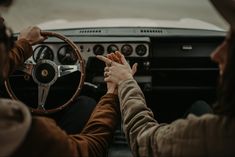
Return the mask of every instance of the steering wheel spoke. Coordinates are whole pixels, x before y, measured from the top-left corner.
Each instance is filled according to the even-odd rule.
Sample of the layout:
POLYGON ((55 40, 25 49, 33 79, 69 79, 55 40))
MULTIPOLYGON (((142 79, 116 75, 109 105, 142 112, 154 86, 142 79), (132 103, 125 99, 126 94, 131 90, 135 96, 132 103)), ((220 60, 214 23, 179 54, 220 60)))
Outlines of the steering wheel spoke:
POLYGON ((38 85, 38 109, 43 110, 45 110, 45 106, 44 108, 46 100, 49 92, 50 86, 48 85, 38 85))
POLYGON ((21 71, 31 76, 32 75, 32 71, 35 65, 36 64, 28 63, 23 63, 25 64, 17 68, 17 70, 21 71))
POLYGON ((58 68, 58 77, 61 77, 72 73, 78 71, 82 71, 80 69, 80 65, 79 64, 77 65, 59 65, 58 68))

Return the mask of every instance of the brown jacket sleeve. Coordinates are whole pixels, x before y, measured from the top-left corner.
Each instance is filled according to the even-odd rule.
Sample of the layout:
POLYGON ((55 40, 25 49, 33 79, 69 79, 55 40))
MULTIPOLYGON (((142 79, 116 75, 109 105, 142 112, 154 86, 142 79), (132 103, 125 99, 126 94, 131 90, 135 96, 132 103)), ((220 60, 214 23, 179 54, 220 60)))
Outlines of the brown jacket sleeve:
POLYGON ((9 53, 8 58, 5 62, 3 74, 3 79, 6 79, 16 68, 17 67, 23 64, 25 60, 29 58, 32 54, 33 50, 31 46, 28 41, 24 39, 19 39, 21 40, 17 40, 14 47, 13 47, 9 53))
POLYGON ((112 136, 116 126, 119 115, 119 109, 116 104, 117 100, 117 96, 110 94, 105 94, 101 99, 94 110, 89 120, 86 125, 81 134, 73 135, 68 135, 56 125, 54 120, 43 117, 34 117, 32 120, 32 124, 27 136, 24 142, 20 147, 14 154, 13 156, 19 156, 50 157, 54 157, 62 156, 69 157, 78 156, 76 157, 104 156, 111 140, 112 140, 112 136))

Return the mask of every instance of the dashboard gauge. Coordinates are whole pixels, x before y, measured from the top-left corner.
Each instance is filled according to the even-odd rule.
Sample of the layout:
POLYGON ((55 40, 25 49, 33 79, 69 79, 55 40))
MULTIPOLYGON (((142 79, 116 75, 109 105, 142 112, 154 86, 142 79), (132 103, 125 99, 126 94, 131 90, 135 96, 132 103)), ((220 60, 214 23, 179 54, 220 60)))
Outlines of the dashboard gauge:
POLYGON ((53 61, 54 59, 54 55, 52 49, 45 45, 41 45, 39 46, 34 49, 33 58, 36 63, 40 60, 46 59, 49 60, 53 61))
POLYGON ((93 53, 96 55, 103 55, 105 50, 103 46, 101 45, 95 45, 93 48, 93 53))
POLYGON ((132 54, 133 50, 132 46, 128 44, 124 44, 126 45, 123 45, 121 49, 121 53, 125 56, 128 56, 132 54))
POLYGON ((112 44, 108 46, 107 51, 109 53, 111 53, 119 50, 117 46, 117 45, 112 44))
POLYGON ((136 51, 136 55, 137 54, 140 56, 144 56, 147 52, 147 47, 145 45, 141 44, 142 45, 138 45, 135 50, 136 51))
POLYGON ((64 65, 74 65, 77 61, 78 59, 75 52, 72 48, 73 47, 67 46, 69 45, 65 45, 61 47, 58 51, 57 56, 60 63, 64 65))

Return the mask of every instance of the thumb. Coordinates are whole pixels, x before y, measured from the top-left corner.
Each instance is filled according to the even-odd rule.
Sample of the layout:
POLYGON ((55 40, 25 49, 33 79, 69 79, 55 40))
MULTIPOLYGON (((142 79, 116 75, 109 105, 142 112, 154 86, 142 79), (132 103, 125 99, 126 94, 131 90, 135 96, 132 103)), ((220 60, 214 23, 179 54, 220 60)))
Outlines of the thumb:
POLYGON ((40 36, 39 41, 40 43, 49 38, 46 36, 40 36))
POLYGON ((33 41, 32 40, 30 44, 32 45, 35 45, 40 43, 47 39, 47 37, 43 36, 39 36, 39 37, 37 40, 33 41))
POLYGON ((124 55, 121 54, 121 59, 120 57, 122 64, 127 65, 129 65, 124 56, 124 55))
POLYGON ((132 67, 132 76, 134 76, 134 75, 137 71, 137 69, 138 63, 135 63, 132 67))

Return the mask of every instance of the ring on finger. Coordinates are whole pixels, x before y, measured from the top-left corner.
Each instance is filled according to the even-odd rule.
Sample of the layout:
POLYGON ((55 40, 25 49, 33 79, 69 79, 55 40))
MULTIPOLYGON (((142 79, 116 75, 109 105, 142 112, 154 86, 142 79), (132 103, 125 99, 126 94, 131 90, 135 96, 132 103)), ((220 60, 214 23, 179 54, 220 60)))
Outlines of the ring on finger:
POLYGON ((110 75, 106 72, 104 72, 104 77, 108 77, 110 75))
POLYGON ((112 67, 112 61, 107 64, 109 68, 111 65, 112 67))
POLYGON ((109 72, 109 67, 105 67, 104 71, 107 72, 109 72))

